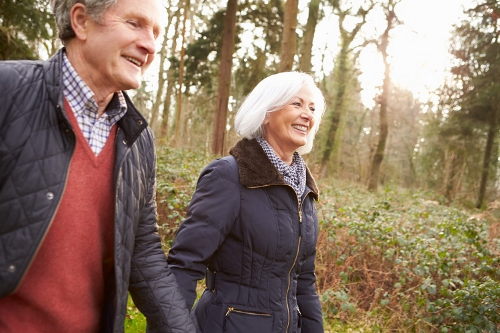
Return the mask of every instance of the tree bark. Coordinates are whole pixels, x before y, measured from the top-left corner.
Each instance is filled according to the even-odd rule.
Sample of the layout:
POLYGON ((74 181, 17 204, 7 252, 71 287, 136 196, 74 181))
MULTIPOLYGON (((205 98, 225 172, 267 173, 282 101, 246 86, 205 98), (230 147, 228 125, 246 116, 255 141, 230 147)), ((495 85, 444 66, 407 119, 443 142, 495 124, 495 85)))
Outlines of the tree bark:
MULTIPOLYGON (((175 83, 175 71, 172 65, 170 65, 167 75, 167 86, 165 95, 163 103, 162 120, 160 128, 160 137, 164 138, 168 138, 169 128, 169 121, 171 102, 171 98, 173 91, 175 83)), ((180 23, 180 9, 178 9, 175 16, 174 37, 173 35, 170 55, 175 55, 177 48, 178 32, 178 28, 180 23)))
POLYGON ((490 167, 492 152, 496 135, 498 131, 497 122, 497 111, 495 107, 491 111, 490 121, 485 150, 482 169, 480 185, 476 206, 478 209, 482 207, 484 200, 486 191, 486 187, 488 179, 490 167))
POLYGON ((347 48, 350 42, 346 40, 347 45, 342 46, 338 59, 338 69, 335 70, 336 75, 334 77, 336 78, 337 88, 334 105, 332 109, 332 115, 329 121, 326 142, 323 151, 321 161, 321 169, 322 167, 321 176, 323 177, 327 176, 330 159, 334 150, 336 135, 340 123, 344 102, 344 97, 346 90, 346 82, 348 75, 346 67, 348 52, 347 48))
POLYGON ((304 32, 300 55, 299 62, 299 70, 303 72, 310 72, 312 67, 311 58, 312 60, 312 47, 316 28, 318 21, 320 2, 322 0, 310 0, 308 8, 309 8, 308 19, 305 27, 304 32))
POLYGON ((335 149, 335 142, 345 103, 344 99, 347 87, 347 82, 352 72, 349 72, 347 64, 349 53, 352 51, 350 46, 360 29, 366 22, 366 16, 373 7, 373 5, 366 10, 360 10, 356 15, 361 17, 361 22, 357 23, 352 31, 348 31, 344 24, 346 18, 349 14, 351 9, 342 10, 338 2, 334 4, 334 9, 338 17, 338 27, 340 32, 341 44, 341 49, 337 59, 338 63, 334 78, 337 85, 337 90, 334 104, 327 134, 327 140, 321 156, 321 176, 324 177, 328 175, 328 167, 332 154, 335 149))
POLYGON ((385 70, 384 71, 384 77, 382 91, 379 99, 380 109, 379 138, 377 147, 374 155, 372 161, 369 181, 368 190, 372 191, 376 191, 378 187, 380 170, 382 162, 384 157, 384 153, 388 132, 387 110, 388 108, 388 98, 390 86, 390 66, 389 68, 387 49, 389 42, 389 33, 393 26, 395 17, 394 10, 394 6, 390 0, 389 2, 388 11, 386 15, 387 22, 387 26, 382 36, 381 42, 379 46, 379 49, 382 55, 385 70))
POLYGON ((182 39, 181 52, 180 56, 179 75, 179 86, 177 94, 177 104, 175 121, 174 136, 173 141, 174 145, 178 145, 179 141, 179 134, 181 125, 182 101, 182 90, 184 74, 184 65, 185 51, 186 29, 186 25, 189 8, 190 4, 190 0, 185 0, 185 3, 183 16, 182 39))
POLYGON ((168 32, 172 21, 170 8, 168 8, 167 11, 168 22, 165 28, 164 37, 160 51, 160 60, 158 80, 158 87, 153 105, 151 112, 150 123, 150 127, 156 132, 158 118, 160 106, 162 103, 162 95, 164 90, 164 86, 167 79, 164 75, 165 73, 165 61, 167 54, 168 32))
POLYGON ((225 148, 225 139, 227 116, 231 82, 231 74, 235 40, 237 4, 237 0, 228 0, 226 13, 224 23, 224 27, 222 35, 221 56, 221 61, 218 82, 218 86, 217 105, 214 120, 212 146, 212 153, 218 155, 223 155, 225 148))
POLYGON ((283 72, 292 70, 293 66, 294 57, 296 52, 296 30, 298 21, 297 17, 298 13, 298 0, 287 0, 285 5, 285 9, 281 50, 279 72, 283 72))

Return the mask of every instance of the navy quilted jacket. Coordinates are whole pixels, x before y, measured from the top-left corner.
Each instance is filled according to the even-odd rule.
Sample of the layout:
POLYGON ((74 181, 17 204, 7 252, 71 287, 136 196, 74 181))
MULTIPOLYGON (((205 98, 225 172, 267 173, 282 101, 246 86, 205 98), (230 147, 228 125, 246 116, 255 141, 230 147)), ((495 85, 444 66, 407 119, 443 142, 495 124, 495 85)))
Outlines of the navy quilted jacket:
POLYGON ((196 191, 189 206, 187 219, 181 225, 168 256, 169 265, 185 295, 188 307, 192 306, 196 296, 195 289, 197 281, 204 277, 208 268, 205 291, 193 309, 201 332, 210 333, 318 333, 323 332, 321 306, 319 298, 315 291, 315 260, 318 223, 314 200, 318 198, 317 186, 308 171, 305 194, 299 198, 292 187, 287 184, 256 141, 243 139, 230 150, 231 156, 214 161, 203 170, 199 178, 196 191))
MULTIPOLYGON (((64 191, 68 168, 75 146, 75 136, 63 109, 63 100, 61 70, 62 50, 47 61, 14 61, 0 62, 0 298, 13 293, 19 285, 46 233, 55 214, 64 191)), ((113 293, 105 294, 105 305, 109 315, 103 321, 107 331, 122 332, 129 290, 137 306, 148 317, 148 330, 154 332, 193 332, 194 328, 181 293, 167 264, 157 231, 155 193, 156 158, 152 132, 144 119, 126 96, 128 107, 127 113, 120 121, 116 139, 115 184, 114 258, 115 286, 113 293)))

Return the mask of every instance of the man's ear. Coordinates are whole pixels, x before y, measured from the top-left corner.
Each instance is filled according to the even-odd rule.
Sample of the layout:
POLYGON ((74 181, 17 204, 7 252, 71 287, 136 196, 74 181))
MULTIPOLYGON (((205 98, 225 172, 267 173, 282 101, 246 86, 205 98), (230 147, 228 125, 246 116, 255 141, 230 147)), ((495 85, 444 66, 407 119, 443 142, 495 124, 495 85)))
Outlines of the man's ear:
POLYGON ((81 3, 77 3, 71 8, 70 15, 72 28, 75 33, 77 39, 86 40, 87 36, 87 32, 89 20, 86 9, 85 5, 81 3))

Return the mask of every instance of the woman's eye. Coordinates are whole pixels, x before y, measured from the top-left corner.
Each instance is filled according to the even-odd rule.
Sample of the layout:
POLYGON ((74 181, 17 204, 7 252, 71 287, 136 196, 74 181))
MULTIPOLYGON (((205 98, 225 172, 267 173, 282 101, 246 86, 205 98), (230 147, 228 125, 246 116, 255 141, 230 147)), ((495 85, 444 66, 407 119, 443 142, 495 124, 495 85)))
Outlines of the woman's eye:
POLYGON ((299 102, 294 102, 291 104, 299 107, 301 106, 301 103, 299 102))
POLYGON ((314 107, 310 107, 309 109, 313 114, 315 112, 315 108, 314 107))

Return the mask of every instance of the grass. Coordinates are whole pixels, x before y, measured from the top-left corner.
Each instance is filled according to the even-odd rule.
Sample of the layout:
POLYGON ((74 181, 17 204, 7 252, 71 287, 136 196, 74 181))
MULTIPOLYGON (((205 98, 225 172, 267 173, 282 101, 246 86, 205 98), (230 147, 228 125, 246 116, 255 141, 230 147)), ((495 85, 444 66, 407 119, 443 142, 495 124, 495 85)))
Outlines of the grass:
POLYGON ((132 333, 142 333, 146 331, 146 320, 143 314, 138 310, 133 302, 129 294, 127 306, 127 314, 125 320, 125 332, 132 333))

